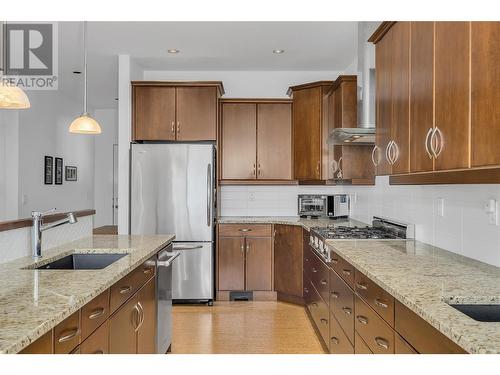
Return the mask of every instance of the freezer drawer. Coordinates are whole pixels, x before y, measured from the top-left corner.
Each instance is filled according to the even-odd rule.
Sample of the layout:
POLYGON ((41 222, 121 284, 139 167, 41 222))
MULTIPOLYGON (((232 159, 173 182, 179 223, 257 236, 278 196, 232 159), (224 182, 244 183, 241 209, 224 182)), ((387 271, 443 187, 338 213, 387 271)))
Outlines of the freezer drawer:
POLYGON ((214 299, 214 250, 212 242, 174 242, 173 247, 173 252, 179 252, 180 255, 173 264, 173 300, 205 300, 209 301, 214 299))

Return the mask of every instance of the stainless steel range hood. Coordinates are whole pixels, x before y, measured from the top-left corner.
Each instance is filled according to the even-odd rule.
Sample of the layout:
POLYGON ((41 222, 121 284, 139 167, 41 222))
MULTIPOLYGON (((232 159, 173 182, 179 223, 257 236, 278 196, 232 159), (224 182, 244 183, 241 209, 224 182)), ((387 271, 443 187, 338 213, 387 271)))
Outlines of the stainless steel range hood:
POLYGON ((335 129, 329 134, 327 142, 332 145, 373 145, 375 142, 375 128, 364 128, 359 127, 355 128, 339 128, 335 129))

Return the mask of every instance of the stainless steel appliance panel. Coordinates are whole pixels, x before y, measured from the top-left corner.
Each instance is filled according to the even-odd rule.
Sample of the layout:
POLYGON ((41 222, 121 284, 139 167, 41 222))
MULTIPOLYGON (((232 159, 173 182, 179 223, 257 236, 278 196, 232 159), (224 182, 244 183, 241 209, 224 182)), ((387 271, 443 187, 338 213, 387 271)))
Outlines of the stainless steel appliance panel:
POLYGON ((157 353, 162 354, 166 353, 171 344, 172 334, 172 263, 176 261, 173 257, 171 244, 168 247, 158 253, 157 260, 157 277, 156 281, 157 305, 157 353))
POLYGON ((174 281, 173 288, 173 300, 214 300, 214 265, 213 260, 214 248, 214 244, 210 242, 174 242, 172 251, 181 253, 173 265, 173 277, 174 281))
POLYGON ((214 188, 215 184, 214 163, 214 146, 210 144, 132 144, 131 167, 131 234, 164 234, 175 233, 177 241, 213 241, 214 225, 214 188))

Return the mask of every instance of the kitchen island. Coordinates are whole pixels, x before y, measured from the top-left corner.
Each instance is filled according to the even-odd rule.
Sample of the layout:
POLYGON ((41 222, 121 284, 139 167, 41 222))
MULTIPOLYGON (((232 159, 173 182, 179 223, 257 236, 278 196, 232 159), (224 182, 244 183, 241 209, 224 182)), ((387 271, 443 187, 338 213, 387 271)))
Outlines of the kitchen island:
POLYGON ((25 257, 0 265, 0 353, 17 353, 50 331, 64 320, 70 317, 90 302, 105 293, 110 288, 140 266, 159 251, 173 241, 175 235, 147 236, 101 236, 97 235, 69 243, 43 252, 43 257, 36 262, 30 257, 25 257), (123 253, 127 255, 103 269, 91 270, 35 270, 32 266, 40 266, 73 253, 91 253, 110 254, 123 253))

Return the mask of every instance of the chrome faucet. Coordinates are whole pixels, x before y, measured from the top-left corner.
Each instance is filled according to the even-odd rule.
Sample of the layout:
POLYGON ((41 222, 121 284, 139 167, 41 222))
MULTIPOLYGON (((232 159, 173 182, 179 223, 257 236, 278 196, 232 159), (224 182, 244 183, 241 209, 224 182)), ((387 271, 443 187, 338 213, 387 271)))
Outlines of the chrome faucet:
POLYGON ((41 248, 42 232, 52 228, 60 226, 68 223, 73 224, 78 221, 76 215, 72 212, 68 213, 66 218, 47 225, 43 225, 43 217, 50 213, 54 212, 57 208, 54 208, 44 212, 40 212, 34 211, 32 213, 33 224, 32 229, 32 255, 34 259, 39 259, 41 256, 41 248))

